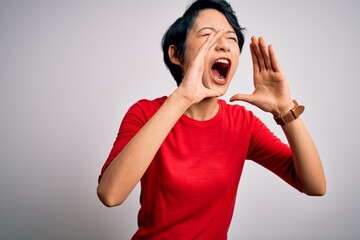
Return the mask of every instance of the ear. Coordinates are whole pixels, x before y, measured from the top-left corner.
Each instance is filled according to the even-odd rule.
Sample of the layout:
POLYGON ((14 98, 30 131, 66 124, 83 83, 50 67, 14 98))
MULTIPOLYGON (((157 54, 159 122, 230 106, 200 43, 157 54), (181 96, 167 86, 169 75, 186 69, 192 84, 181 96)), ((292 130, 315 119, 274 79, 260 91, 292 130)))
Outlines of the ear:
POLYGON ((174 64, 177 65, 181 66, 181 62, 177 53, 177 49, 174 45, 170 45, 168 49, 168 53, 170 61, 174 64))

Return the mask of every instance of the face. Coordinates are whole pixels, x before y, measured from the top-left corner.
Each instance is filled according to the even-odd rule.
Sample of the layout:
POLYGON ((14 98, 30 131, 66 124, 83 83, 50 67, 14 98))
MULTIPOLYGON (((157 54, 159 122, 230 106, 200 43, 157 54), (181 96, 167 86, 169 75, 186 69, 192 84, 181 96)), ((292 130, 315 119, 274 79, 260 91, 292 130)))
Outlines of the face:
POLYGON ((189 32, 186 40, 185 51, 181 67, 185 73, 190 63, 195 57, 199 49, 211 33, 224 29, 226 33, 215 45, 210 48, 204 60, 204 72, 202 81, 205 87, 216 90, 222 93, 222 95, 225 94, 230 82, 236 71, 238 65, 240 53, 237 36, 232 27, 228 22, 225 16, 217 10, 209 9, 200 11, 196 19, 192 28, 189 32))

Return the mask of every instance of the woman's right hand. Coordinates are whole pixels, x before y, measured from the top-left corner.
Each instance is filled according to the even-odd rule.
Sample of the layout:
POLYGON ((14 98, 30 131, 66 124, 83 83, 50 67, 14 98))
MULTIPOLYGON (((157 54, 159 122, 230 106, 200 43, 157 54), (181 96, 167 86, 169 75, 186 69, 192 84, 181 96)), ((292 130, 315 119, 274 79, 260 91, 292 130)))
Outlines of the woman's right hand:
POLYGON ((219 30, 219 31, 211 33, 199 49, 197 54, 193 60, 190 63, 185 73, 182 81, 179 87, 176 91, 179 91, 181 95, 191 104, 197 103, 201 101, 205 98, 212 97, 216 97, 220 96, 220 93, 214 90, 204 87, 202 80, 204 72, 204 63, 205 57, 210 49, 218 42, 220 38, 224 36, 225 32, 224 30, 219 30))

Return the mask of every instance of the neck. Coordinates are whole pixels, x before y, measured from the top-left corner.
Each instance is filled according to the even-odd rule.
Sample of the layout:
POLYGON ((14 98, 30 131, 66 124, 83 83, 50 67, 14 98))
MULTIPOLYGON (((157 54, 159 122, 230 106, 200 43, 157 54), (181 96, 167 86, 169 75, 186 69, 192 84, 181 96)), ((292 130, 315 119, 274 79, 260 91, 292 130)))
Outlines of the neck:
POLYGON ((194 104, 185 111, 185 115, 186 115, 191 118, 196 120, 203 121, 208 120, 214 117, 217 113, 219 109, 219 106, 217 102, 218 98, 212 97, 214 98, 207 98, 196 104, 194 104))

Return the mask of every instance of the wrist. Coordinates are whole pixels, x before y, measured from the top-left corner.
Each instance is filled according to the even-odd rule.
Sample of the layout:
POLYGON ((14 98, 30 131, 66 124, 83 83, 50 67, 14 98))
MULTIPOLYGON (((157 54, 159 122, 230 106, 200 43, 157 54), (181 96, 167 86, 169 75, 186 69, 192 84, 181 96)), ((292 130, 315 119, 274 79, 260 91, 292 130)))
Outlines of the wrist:
POLYGON ((295 105, 294 101, 290 99, 288 99, 290 100, 280 106, 278 106, 276 110, 272 111, 271 112, 273 116, 273 117, 277 117, 283 115, 284 115, 290 111, 295 105))
POLYGON ((279 115, 274 115, 274 119, 278 125, 285 125, 292 121, 296 119, 302 114, 304 110, 304 106, 298 104, 296 100, 293 100, 293 107, 289 110, 287 112, 278 114, 279 115))
POLYGON ((175 103, 182 109, 184 110, 184 112, 192 105, 192 101, 189 99, 183 96, 179 90, 179 88, 177 89, 169 95, 168 99, 175 103))

